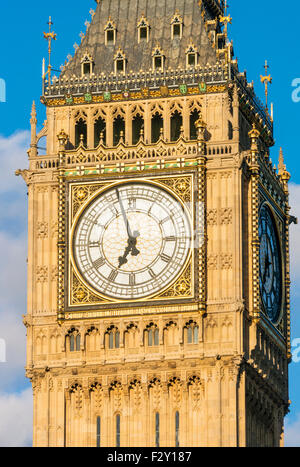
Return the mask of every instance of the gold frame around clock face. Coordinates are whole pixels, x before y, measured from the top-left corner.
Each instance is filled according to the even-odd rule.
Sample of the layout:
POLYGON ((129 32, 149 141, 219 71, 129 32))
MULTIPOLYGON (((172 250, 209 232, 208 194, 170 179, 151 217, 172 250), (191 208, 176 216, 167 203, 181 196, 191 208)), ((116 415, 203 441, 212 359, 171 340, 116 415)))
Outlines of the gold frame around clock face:
MULTIPOLYGON (((179 177, 149 178, 138 178, 115 181, 98 182, 71 184, 69 255, 69 306, 85 306, 91 304, 112 303, 124 303, 153 300, 192 298, 194 293, 193 281, 193 213, 186 207, 185 202, 193 206, 192 175, 179 177), (174 201, 173 207, 180 219, 179 206, 189 230, 185 232, 189 238, 186 248, 186 253, 181 255, 176 267, 167 277, 166 283, 160 280, 149 292, 137 293, 133 292, 126 296, 121 294, 116 295, 106 280, 105 286, 109 289, 109 294, 81 271, 82 262, 78 261, 78 256, 73 247, 77 234, 84 224, 85 215, 90 216, 97 202, 101 212, 101 201, 106 196, 112 196, 111 200, 113 205, 119 204, 114 214, 107 223, 101 241, 94 249, 100 257, 90 258, 107 273, 110 280, 114 280, 113 274, 119 273, 117 266, 118 260, 126 250, 128 237, 124 215, 128 217, 127 222, 132 225, 132 230, 142 230, 135 246, 141 253, 135 257, 130 252, 125 258, 129 262, 121 266, 122 272, 119 277, 126 282, 125 271, 130 273, 128 285, 128 290, 135 290, 130 281, 136 280, 141 273, 139 267, 139 259, 141 260, 144 277, 151 264, 162 262, 162 256, 166 263, 174 264, 172 248, 173 242, 169 240, 168 251, 149 237, 143 239, 143 223, 147 220, 146 213, 129 211, 125 194, 127 187, 146 187, 148 192, 154 194, 161 193, 163 203, 174 201), (117 239, 113 226, 121 232, 121 239, 117 239), (109 253, 103 255, 103 238, 109 253), (121 205, 117 197, 117 192, 121 199, 121 205), (147 248, 152 250, 145 254, 147 248)), ((150 216, 149 221, 158 239, 161 228, 160 220, 150 216)))

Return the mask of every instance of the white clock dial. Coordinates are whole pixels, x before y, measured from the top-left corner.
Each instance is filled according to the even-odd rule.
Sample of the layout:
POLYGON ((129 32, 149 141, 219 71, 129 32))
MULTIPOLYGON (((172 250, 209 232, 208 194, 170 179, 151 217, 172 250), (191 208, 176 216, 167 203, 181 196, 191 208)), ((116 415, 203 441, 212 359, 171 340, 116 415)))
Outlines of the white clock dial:
POLYGON ((145 298, 153 295, 164 289, 174 281, 185 265, 191 251, 191 227, 189 215, 178 200, 166 191, 152 183, 134 182, 112 187, 101 194, 88 205, 79 218, 74 233, 72 241, 75 266, 88 285, 103 295, 118 300, 131 300, 145 298))

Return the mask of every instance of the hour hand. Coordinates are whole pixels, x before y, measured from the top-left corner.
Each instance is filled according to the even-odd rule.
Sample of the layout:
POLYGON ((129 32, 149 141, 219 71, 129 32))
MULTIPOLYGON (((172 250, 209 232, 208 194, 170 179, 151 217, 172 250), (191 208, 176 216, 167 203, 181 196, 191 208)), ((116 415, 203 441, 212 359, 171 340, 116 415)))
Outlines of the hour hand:
POLYGON ((126 248, 123 256, 118 258, 119 262, 119 268, 128 262, 127 258, 130 252, 132 256, 137 256, 141 253, 140 252, 136 247, 137 242, 137 238, 139 235, 138 231, 133 233, 137 235, 135 236, 129 237, 128 242, 128 244, 126 248))
POLYGON ((119 260, 119 264, 118 267, 120 268, 128 262, 127 258, 126 258, 124 254, 123 257, 119 257, 118 260, 119 260))

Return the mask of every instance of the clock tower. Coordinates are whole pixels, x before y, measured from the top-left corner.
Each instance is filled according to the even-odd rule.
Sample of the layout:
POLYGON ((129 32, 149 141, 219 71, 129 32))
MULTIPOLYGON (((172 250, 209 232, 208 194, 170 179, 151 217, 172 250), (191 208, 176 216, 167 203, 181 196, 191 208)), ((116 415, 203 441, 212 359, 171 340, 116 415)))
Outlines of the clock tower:
MULTIPOLYGON (((48 115, 42 130, 37 134, 36 108, 32 105, 29 168, 18 172, 27 181, 29 197, 28 306, 24 320, 27 330, 27 376, 32 381, 34 404, 34 446, 140 447, 211 446, 279 446, 283 444, 283 421, 288 409, 288 365, 290 358, 290 311, 289 236, 290 214, 287 172, 281 151, 278 169, 271 162, 270 149, 273 145, 273 122, 267 107, 260 102, 234 57, 232 44, 227 37, 227 25, 232 21, 222 0, 170 0, 128 0, 99 0, 73 57, 69 57, 57 78, 50 64, 43 78, 42 100, 48 115), (47 137, 47 155, 37 153, 40 138, 47 137)), ((55 33, 45 33, 50 52, 55 33)))

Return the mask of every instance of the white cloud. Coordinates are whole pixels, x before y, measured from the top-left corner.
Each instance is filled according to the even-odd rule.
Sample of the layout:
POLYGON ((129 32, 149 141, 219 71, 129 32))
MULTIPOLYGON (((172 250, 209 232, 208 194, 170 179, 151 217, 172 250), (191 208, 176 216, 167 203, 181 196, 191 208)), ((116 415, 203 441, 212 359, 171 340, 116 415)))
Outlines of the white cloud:
POLYGON ((31 389, 25 389, 28 385, 25 375, 26 345, 26 330, 22 322, 22 314, 26 314, 26 261, 27 239, 26 213, 27 207, 26 186, 22 179, 15 177, 15 170, 26 167, 28 163, 26 151, 29 145, 29 132, 19 132, 7 138, 0 136, 0 275, 0 339, 4 339, 6 346, 6 363, 0 363, 0 446, 21 446, 30 445, 32 436, 32 400, 31 389))
POLYGON ((289 422, 289 419, 287 419, 285 427, 285 446, 288 447, 300 447, 300 413, 299 413, 296 418, 293 422, 289 422))
POLYGON ((27 384, 24 376, 26 331, 22 323, 22 314, 26 314, 26 255, 27 245, 26 230, 27 230, 25 213, 27 209, 26 185, 23 180, 15 176, 15 169, 26 167, 28 163, 26 151, 29 144, 29 132, 19 132, 7 138, 0 136, 0 256, 1 260, 0 265, 0 338, 5 340, 7 352, 7 363, 0 363, 0 391, 9 390, 13 384, 20 386, 27 384))
POLYGON ((0 394, 0 447, 30 447, 32 444, 32 428, 33 414, 32 391, 31 389, 27 389, 19 394, 0 394))
POLYGON ((19 131, 7 138, 0 135, 0 177, 1 181, 0 188, 0 195, 9 192, 18 193, 22 193, 25 191, 24 184, 22 184, 21 180, 15 177, 15 171, 20 168, 24 168, 28 165, 27 150, 30 144, 29 139, 29 132, 25 131, 19 131))

